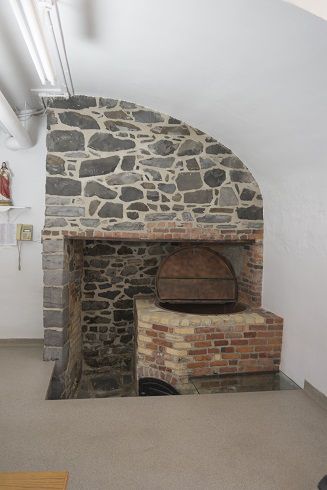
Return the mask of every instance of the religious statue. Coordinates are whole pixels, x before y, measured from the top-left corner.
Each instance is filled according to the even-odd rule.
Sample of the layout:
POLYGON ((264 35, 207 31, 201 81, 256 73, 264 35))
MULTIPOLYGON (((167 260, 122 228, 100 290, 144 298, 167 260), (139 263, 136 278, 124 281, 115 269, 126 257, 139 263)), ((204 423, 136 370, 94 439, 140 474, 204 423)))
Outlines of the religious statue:
POLYGON ((12 204, 10 193, 10 172, 5 162, 3 162, 0 169, 0 205, 3 206, 11 206, 12 204))

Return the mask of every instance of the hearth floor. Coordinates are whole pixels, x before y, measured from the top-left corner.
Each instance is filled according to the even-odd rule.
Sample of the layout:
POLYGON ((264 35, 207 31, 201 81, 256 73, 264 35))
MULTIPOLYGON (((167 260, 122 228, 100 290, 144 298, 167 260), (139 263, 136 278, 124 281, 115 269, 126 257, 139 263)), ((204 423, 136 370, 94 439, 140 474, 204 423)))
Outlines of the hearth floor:
POLYGON ((119 397, 131 397, 136 395, 133 383, 133 377, 132 373, 125 373, 83 373, 81 379, 80 383, 76 391, 75 396, 76 399, 98 398, 119 397))
MULTIPOLYGON (((199 377, 195 377, 190 380, 194 387, 194 394, 208 394, 231 393, 248 392, 271 391, 296 390, 301 388, 284 374, 280 372, 276 373, 244 374, 242 375, 218 375, 199 377)), ((118 397, 132 397, 136 396, 132 373, 83 373, 80 383, 75 395, 75 399, 101 398, 118 397)))
POLYGON ((195 377, 190 380, 194 386, 198 394, 208 394, 229 393, 246 392, 269 391, 295 390, 301 388, 284 374, 280 372, 276 373, 245 374, 237 375, 217 375, 201 377, 195 377))

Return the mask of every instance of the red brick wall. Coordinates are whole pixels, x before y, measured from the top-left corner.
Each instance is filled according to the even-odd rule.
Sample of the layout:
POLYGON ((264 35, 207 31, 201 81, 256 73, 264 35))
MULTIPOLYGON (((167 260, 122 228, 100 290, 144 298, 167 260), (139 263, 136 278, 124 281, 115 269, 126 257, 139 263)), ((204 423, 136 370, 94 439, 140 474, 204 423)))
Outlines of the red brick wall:
POLYGON ((261 308, 235 314, 200 317, 196 315, 177 314, 173 312, 163 312, 159 308, 155 309, 150 301, 149 313, 144 309, 138 307, 138 303, 144 300, 136 300, 136 308, 138 312, 137 333, 138 351, 137 368, 139 377, 157 377, 177 387, 183 392, 187 391, 187 384, 190 376, 197 376, 217 374, 262 372, 279 370, 282 339, 283 319, 261 308), (156 323, 151 323, 151 318, 157 318, 156 323))

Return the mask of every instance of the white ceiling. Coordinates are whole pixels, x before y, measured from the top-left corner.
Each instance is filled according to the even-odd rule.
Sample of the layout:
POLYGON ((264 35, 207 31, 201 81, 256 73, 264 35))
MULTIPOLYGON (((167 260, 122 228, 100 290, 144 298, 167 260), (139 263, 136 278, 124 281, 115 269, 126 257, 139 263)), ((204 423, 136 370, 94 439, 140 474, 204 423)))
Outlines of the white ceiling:
POLYGON ((327 20, 327 0, 283 0, 305 10, 323 19, 327 20))
POLYGON ((282 152, 289 157, 289 164, 295 166, 299 156, 305 154, 307 145, 303 145, 303 138, 324 139, 327 120, 327 65, 325 61, 327 42, 327 24, 322 20, 280 0, 167 0, 160 2, 148 0, 60 0, 59 4, 68 55, 76 93, 100 95, 131 100, 183 119, 217 137, 245 158, 254 157, 254 151, 263 158, 266 150, 282 152))
MULTIPOLYGON (((262 166, 268 152, 277 151, 283 154, 277 165, 286 158, 290 167, 295 168, 304 157, 311 159, 315 157, 305 140, 317 141, 326 148, 325 133, 327 125, 327 65, 325 61, 327 42, 327 23, 285 2, 278 0, 167 0, 163 2, 147 0, 58 0, 66 47, 76 93, 106 96, 134 101, 185 120, 218 138, 241 156, 258 175, 270 170, 262 166)), ((0 3, 0 56, 1 62, 0 87, 13 105, 23 108, 24 102, 35 105, 29 89, 41 87, 8 1, 0 3)), ((319 145, 312 145, 318 152, 319 145)))

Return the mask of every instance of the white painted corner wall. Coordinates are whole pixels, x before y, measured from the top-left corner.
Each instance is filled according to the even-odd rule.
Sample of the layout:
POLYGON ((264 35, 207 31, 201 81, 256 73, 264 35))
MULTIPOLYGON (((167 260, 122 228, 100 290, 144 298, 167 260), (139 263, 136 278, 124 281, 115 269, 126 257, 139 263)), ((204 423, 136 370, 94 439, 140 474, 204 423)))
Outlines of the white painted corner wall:
MULTIPOLYGON (((1 132, 0 145, 0 159, 7 162, 12 174, 12 187, 13 205, 18 206, 30 206, 31 210, 25 211, 15 222, 33 225, 33 242, 22 242, 22 270, 18 271, 18 252, 17 247, 0 247, 0 339, 25 338, 43 338, 43 285, 41 231, 44 225, 45 205, 45 172, 46 150, 45 140, 46 126, 45 116, 31 118, 27 123, 27 128, 35 143, 32 148, 15 152, 7 149, 4 143, 7 136, 1 132)), ((2 212, 0 217, 2 223, 7 213, 2 212)))

